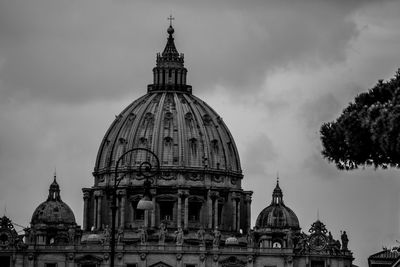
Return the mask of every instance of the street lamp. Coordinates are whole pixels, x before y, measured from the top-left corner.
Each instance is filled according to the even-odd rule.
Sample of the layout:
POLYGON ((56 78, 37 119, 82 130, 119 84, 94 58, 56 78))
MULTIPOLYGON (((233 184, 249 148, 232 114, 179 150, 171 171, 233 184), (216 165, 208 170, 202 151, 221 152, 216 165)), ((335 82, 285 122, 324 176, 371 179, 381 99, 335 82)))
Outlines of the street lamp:
POLYGON ((128 154, 136 151, 143 151, 149 153, 155 160, 156 165, 154 167, 149 160, 145 160, 141 162, 138 168, 138 176, 143 176, 147 179, 144 182, 144 193, 142 199, 138 202, 137 209, 148 210, 154 209, 153 202, 152 204, 150 189, 151 183, 149 180, 149 178, 153 177, 159 173, 160 169, 160 163, 158 158, 156 154, 150 150, 145 148, 134 148, 127 151, 120 156, 117 161, 115 166, 114 175, 114 185, 112 189, 112 201, 111 205, 112 215, 111 236, 110 245, 111 249, 110 258, 110 267, 114 267, 115 253, 115 243, 116 221, 116 213, 118 208, 116 204, 118 186, 125 175, 119 178, 118 177, 118 169, 120 161, 128 154))

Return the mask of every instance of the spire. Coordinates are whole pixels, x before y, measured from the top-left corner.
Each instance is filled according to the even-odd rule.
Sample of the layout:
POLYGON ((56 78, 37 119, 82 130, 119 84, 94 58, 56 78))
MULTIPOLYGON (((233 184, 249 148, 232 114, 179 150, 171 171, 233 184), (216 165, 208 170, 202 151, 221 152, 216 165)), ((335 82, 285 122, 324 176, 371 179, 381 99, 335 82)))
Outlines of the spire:
MULTIPOLYGON (((168 29, 167 28, 167 32, 169 35, 166 46, 162 54, 162 57, 165 57, 166 59, 175 60, 179 59, 179 55, 180 56, 175 46, 173 35, 175 30, 174 29, 172 25, 172 20, 176 19, 172 17, 172 15, 171 14, 169 18, 166 18, 170 21, 170 25, 168 29)), ((182 67, 183 65, 183 57, 182 59, 182 67)))
POLYGON ((167 31, 169 35, 168 40, 167 38, 167 43, 164 50, 162 54, 162 57, 167 61, 174 62, 172 61, 181 62, 182 64, 183 67, 183 57, 180 61, 180 56, 176 48, 173 36, 174 30, 175 29, 171 26, 170 25, 167 31))
POLYGON ((48 199, 47 200, 59 201, 61 200, 60 195, 60 189, 58 184, 56 180, 56 170, 54 173, 53 181, 50 186, 49 191, 48 199))
POLYGON ((277 176, 277 180, 275 189, 273 190, 272 199, 272 204, 278 205, 283 204, 283 194, 281 189, 279 185, 279 176, 277 176))
POLYGON ((171 16, 167 19, 171 22, 167 30, 168 36, 166 45, 162 53, 157 53, 156 66, 153 70, 153 84, 148 86, 148 92, 157 91, 178 91, 182 92, 191 93, 191 86, 186 85, 186 80, 187 70, 184 66, 184 55, 179 53, 176 48, 174 41, 174 35, 173 37, 175 31, 172 25, 172 20, 175 19, 171 16))

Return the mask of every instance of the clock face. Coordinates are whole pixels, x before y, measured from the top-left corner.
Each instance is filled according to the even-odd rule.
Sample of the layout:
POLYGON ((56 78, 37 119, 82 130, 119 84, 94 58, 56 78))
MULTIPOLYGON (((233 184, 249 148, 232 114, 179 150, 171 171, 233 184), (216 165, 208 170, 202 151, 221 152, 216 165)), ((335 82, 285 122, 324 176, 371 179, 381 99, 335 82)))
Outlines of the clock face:
POLYGON ((327 243, 326 237, 324 235, 320 234, 315 234, 310 237, 310 244, 311 244, 313 249, 318 251, 322 250, 326 247, 327 243))

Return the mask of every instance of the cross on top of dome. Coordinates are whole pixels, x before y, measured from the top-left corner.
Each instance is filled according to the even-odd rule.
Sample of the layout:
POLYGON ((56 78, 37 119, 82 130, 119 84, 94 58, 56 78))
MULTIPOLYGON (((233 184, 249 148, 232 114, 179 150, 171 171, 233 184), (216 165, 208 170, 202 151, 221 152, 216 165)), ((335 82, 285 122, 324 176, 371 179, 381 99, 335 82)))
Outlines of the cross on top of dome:
POLYGON ((166 19, 170 21, 170 27, 172 27, 172 20, 176 19, 174 17, 173 18, 171 14, 170 16, 166 19))

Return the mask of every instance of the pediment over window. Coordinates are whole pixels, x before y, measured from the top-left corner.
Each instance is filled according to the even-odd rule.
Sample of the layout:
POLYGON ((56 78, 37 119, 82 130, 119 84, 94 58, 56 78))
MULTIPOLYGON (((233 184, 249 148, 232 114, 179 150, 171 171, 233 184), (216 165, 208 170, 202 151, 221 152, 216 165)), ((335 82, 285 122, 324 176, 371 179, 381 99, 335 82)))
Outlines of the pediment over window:
POLYGON ((104 260, 103 259, 99 257, 91 255, 86 255, 78 257, 74 260, 78 263, 83 264, 95 263, 99 263, 104 260))
POLYGON ((158 262, 148 267, 172 267, 172 266, 160 261, 161 262, 158 262))
POLYGON ((204 199, 200 197, 193 195, 191 195, 187 198, 189 198, 189 201, 196 202, 204 202, 204 199))
POLYGON ((223 267, 242 267, 246 266, 246 262, 237 258, 238 257, 232 256, 221 260, 220 263, 223 267))
POLYGON ((160 202, 167 201, 175 201, 177 200, 177 196, 175 195, 165 194, 160 195, 156 196, 156 200, 160 202))

